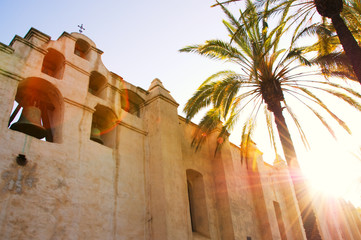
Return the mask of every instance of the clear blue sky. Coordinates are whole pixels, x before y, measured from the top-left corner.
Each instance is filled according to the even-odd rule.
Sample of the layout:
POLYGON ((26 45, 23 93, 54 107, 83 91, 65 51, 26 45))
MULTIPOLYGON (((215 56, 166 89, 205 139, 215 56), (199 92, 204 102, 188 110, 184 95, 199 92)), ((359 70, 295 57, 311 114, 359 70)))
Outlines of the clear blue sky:
POLYGON ((185 96, 189 96, 195 88, 209 73, 208 69, 214 69, 217 64, 213 62, 190 54, 178 53, 178 50, 188 44, 197 43, 218 36, 225 36, 226 33, 221 22, 223 12, 218 8, 209 8, 213 1, 207 0, 187 0, 177 1, 157 0, 147 1, 143 0, 137 1, 107 0, 46 1, 38 0, 25 1, 15 0, 1 0, 0 6, 2 10, 0 17, 0 41, 8 45, 15 34, 23 37, 31 26, 51 36, 53 40, 57 39, 63 31, 70 32, 78 32, 78 24, 84 24, 85 29, 84 34, 91 38, 104 53, 102 59, 107 68, 121 76, 127 81, 142 88, 147 89, 154 78, 159 78, 182 106, 185 101, 185 96), (209 67, 209 61, 213 66, 209 67))
MULTIPOLYGON (((104 53, 102 57, 103 62, 109 70, 121 76, 127 81, 147 90, 153 78, 159 78, 180 105, 178 112, 182 116, 182 109, 186 101, 205 78, 218 71, 226 68, 225 64, 218 63, 195 55, 177 52, 186 45, 203 42, 208 39, 218 38, 226 39, 226 32, 221 21, 223 17, 222 11, 218 8, 209 8, 216 1, 208 0, 127 0, 104 0, 100 1, 90 0, 64 0, 60 1, 28 0, 0 0, 1 11, 0 20, 0 42, 8 45, 15 35, 23 37, 31 27, 35 28, 48 35, 55 41, 65 31, 69 33, 78 31, 78 25, 84 24, 85 29, 84 34, 91 38, 104 53)), ((309 169, 318 169, 312 174, 332 184, 328 187, 333 188, 337 182, 330 182, 334 179, 343 178, 340 172, 350 173, 357 170, 360 174, 354 173, 354 185, 350 188, 353 194, 352 201, 361 207, 361 163, 351 157, 353 151, 361 157, 361 151, 355 152, 361 145, 360 113, 351 113, 348 118, 350 126, 355 134, 353 138, 342 134, 338 142, 334 141, 327 132, 322 130, 310 120, 306 132, 311 133, 310 142, 313 152, 307 152, 301 147, 297 149, 301 163, 309 169), (329 175, 320 175, 320 171, 329 173, 329 175)), ((267 145, 268 139, 267 132, 255 139, 259 147, 264 153, 265 161, 273 163, 272 154, 267 154, 269 150, 267 145)), ((239 145, 239 138, 238 134, 232 134, 232 142, 239 145)), ((298 147, 299 141, 294 140, 298 147)))

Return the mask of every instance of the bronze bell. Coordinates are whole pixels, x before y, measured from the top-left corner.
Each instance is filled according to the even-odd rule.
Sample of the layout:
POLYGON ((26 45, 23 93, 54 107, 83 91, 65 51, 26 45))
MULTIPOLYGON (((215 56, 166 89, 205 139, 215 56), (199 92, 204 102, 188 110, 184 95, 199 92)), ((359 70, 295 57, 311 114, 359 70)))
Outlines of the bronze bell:
POLYGON ((96 127, 92 127, 91 132, 91 134, 90 139, 101 144, 104 144, 103 141, 100 136, 101 131, 97 128, 96 127))
POLYGON ((22 113, 18 121, 18 122, 15 123, 11 125, 10 129, 24 133, 37 138, 40 139, 44 138, 46 135, 46 130, 41 124, 41 110, 38 108, 34 106, 24 106, 23 109, 22 113))

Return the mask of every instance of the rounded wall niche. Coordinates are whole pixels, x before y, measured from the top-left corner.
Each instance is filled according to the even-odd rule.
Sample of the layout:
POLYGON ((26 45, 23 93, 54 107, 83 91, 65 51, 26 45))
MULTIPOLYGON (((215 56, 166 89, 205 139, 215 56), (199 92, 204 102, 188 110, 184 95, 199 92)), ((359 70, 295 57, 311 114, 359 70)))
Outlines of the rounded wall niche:
POLYGON ((127 89, 123 89, 121 93, 121 105, 122 109, 129 113, 138 117, 140 117, 140 114, 141 106, 144 102, 144 100, 136 93, 132 91, 127 89))
POLYGON ((58 79, 62 79, 64 71, 65 61, 65 59, 63 55, 59 52, 55 50, 50 48, 44 58, 41 71, 46 74, 50 76, 58 79))
POLYGON ((103 75, 96 71, 92 71, 90 76, 89 79, 89 83, 88 92, 89 92, 94 95, 105 100, 106 98, 106 91, 105 87, 106 87, 107 80, 103 75))
POLYGON ((82 39, 77 39, 76 43, 75 44, 74 54, 75 54, 84 59, 89 60, 90 47, 91 47, 89 43, 82 39))

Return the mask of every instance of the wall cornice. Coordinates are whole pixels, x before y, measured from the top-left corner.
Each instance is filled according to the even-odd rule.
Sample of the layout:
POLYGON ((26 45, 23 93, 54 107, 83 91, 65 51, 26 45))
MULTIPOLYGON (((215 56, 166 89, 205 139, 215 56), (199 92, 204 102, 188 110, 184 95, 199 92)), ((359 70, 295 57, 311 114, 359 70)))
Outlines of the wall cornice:
POLYGON ((144 103, 145 106, 159 99, 163 100, 171 104, 176 107, 180 106, 179 105, 179 104, 172 100, 167 97, 166 97, 162 95, 158 95, 148 100, 144 103))
POLYGON ((90 76, 90 73, 83 69, 68 61, 65 61, 65 64, 71 67, 87 76, 90 76))
POLYGON ((11 42, 10 45, 11 46, 17 41, 18 41, 22 43, 39 52, 45 55, 47 54, 47 50, 44 49, 39 47, 28 41, 17 35, 16 35, 11 42))
POLYGON ((10 72, 4 70, 0 68, 0 74, 9 78, 11 78, 15 80, 20 82, 20 81, 24 79, 24 78, 20 76, 10 72))
POLYGON ((125 127, 131 130, 139 133, 145 136, 147 136, 148 132, 147 132, 143 130, 133 126, 122 121, 118 121, 118 123, 117 121, 118 125, 125 127))
POLYGON ((93 109, 85 105, 72 100, 68 98, 64 98, 64 102, 70 104, 79 108, 81 108, 91 113, 94 113, 95 111, 95 109, 93 109))
POLYGON ((0 51, 10 54, 13 54, 14 50, 13 48, 4 44, 0 42, 0 51))

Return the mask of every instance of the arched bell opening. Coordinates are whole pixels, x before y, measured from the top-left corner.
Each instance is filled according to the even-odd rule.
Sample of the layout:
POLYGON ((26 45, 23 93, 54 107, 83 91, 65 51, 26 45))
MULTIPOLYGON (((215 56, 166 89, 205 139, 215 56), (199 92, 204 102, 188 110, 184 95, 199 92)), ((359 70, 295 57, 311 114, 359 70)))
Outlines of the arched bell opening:
POLYGON ((102 105, 98 105, 94 108, 97 110, 93 113, 92 121, 90 137, 91 140, 103 145, 111 148, 115 148, 116 144, 116 134, 117 118, 113 111, 107 107, 106 107, 102 105))
POLYGON ((75 44, 74 54, 75 54, 84 59, 89 60, 90 44, 84 40, 82 39, 78 39, 75 44))
POLYGON ((103 75, 96 71, 92 71, 90 76, 89 79, 89 84, 88 91, 92 94, 96 96, 105 100, 106 98, 106 93, 105 89, 107 81, 105 77, 103 75))
POLYGON ((141 106, 144 102, 144 100, 136 93, 132 91, 127 89, 123 89, 121 93, 121 105, 122 109, 129 113, 138 117, 140 117, 140 113, 141 106))
POLYGON ((64 71, 65 59, 63 55, 59 52, 55 50, 50 48, 45 56, 43 60, 42 70, 41 71, 46 74, 50 76, 58 79, 62 79, 64 71))
POLYGON ((29 78, 20 82, 18 86, 13 107, 13 110, 9 119, 8 125, 9 129, 16 131, 21 132, 30 136, 50 142, 61 142, 61 130, 63 114, 63 99, 59 91, 49 82, 40 78, 29 78))

